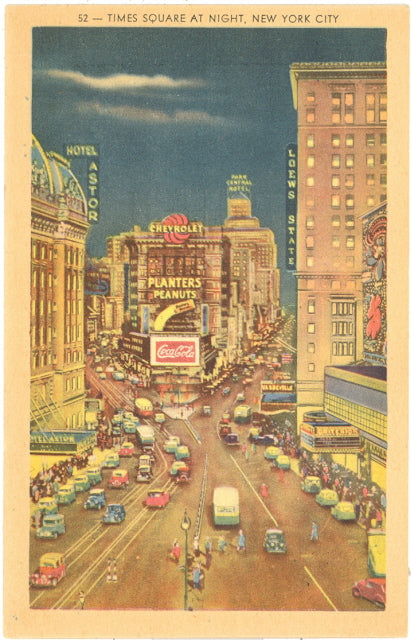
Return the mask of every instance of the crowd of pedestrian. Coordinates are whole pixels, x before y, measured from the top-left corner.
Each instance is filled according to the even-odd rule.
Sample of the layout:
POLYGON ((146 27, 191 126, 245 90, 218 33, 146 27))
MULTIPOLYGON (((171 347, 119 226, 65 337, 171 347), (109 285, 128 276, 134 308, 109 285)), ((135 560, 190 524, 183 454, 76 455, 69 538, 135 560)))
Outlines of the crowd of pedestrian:
POLYGON ((51 497, 56 494, 60 486, 66 484, 68 480, 80 470, 87 467, 89 459, 89 453, 83 453, 55 463, 48 469, 44 469, 38 472, 35 477, 30 479, 30 498, 36 504, 40 498, 47 497, 51 497))

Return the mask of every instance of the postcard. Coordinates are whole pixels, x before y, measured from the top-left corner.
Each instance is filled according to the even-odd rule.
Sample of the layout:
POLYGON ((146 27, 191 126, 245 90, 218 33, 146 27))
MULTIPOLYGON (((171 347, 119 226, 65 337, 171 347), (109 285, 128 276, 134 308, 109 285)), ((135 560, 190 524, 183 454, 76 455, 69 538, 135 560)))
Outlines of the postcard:
POLYGON ((9 5, 6 9, 5 377, 4 484, 4 633, 9 638, 256 637, 402 637, 407 635, 408 328, 408 8, 404 5, 181 5, 9 5))

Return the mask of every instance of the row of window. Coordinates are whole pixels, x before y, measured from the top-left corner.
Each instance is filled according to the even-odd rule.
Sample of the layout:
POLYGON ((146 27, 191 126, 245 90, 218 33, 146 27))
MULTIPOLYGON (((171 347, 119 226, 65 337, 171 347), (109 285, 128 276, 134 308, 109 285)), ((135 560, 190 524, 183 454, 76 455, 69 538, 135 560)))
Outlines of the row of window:
MULTIPOLYGON (((331 94, 331 124, 353 124, 355 120, 355 97, 353 92, 335 92, 331 94)), ((365 104, 363 104, 364 114, 366 123, 370 124, 375 123, 387 123, 387 93, 381 93, 377 94, 371 93, 366 93, 365 98, 365 104)), ((306 111, 306 123, 316 123, 315 92, 309 92, 306 96, 306 103, 313 106, 307 106, 306 111)), ((321 113, 324 114, 324 108, 321 106, 321 113)))
MULTIPOLYGON (((331 308, 331 312, 333 316, 346 316, 353 315, 354 309, 354 303, 348 302, 333 302, 331 308)), ((315 305, 316 301, 315 298, 309 298, 307 302, 307 312, 311 314, 315 313, 315 305)))
MULTIPOLYGON (((343 166, 350 169, 354 168, 355 162, 355 154, 345 154, 343 157, 340 153, 331 155, 331 168, 338 169, 343 166)), ((365 154, 365 161, 367 167, 383 166, 387 166, 387 153, 373 154, 369 154, 365 154)), ((316 165, 316 156, 313 154, 309 154, 306 159, 306 165, 308 169, 313 169, 316 165)))
POLYGON ((67 378, 66 381, 65 388, 66 392, 76 390, 82 390, 83 388, 83 376, 77 375, 79 376, 72 376, 71 378, 67 378))
MULTIPOLYGON (((355 225, 355 219, 354 215, 346 215, 344 219, 345 229, 354 229, 355 225)), ((331 223, 333 228, 341 228, 341 215, 333 215, 331 219, 331 223)), ((315 228, 315 216, 308 216, 306 219, 306 229, 311 230, 315 228)), ((321 223, 321 227, 325 226, 324 225, 324 221, 322 219, 321 223)))
MULTIPOLYGON (((348 133, 346 134, 331 134, 331 146, 335 148, 342 147, 344 142, 345 147, 350 148, 354 148, 355 140, 354 134, 348 133)), ((382 147, 387 145, 387 133, 380 133, 378 137, 376 133, 365 133, 365 144, 370 147, 375 146, 378 141, 382 147)), ((306 144, 307 148, 315 148, 315 133, 309 133, 306 138, 306 144)))
MULTIPOLYGON (((343 186, 347 188, 353 188, 355 183, 355 178, 354 174, 345 174, 343 186)), ((333 174, 331 177, 331 187, 335 189, 340 188, 342 184, 342 180, 340 174, 333 174)), ((376 186, 376 174, 366 174, 365 181, 367 186, 376 186)), ((383 187, 387 187, 387 174, 382 172, 379 176, 379 184, 383 187)), ((309 174, 306 178, 306 186, 311 187, 315 187, 315 176, 309 174)))
POLYGON ((82 412, 78 412, 78 413, 71 416, 66 417, 66 428, 69 429, 74 429, 78 426, 82 426, 83 424, 83 414, 82 412))
MULTIPOLYGON (((345 236, 345 240, 344 244, 345 248, 351 250, 355 249, 355 236, 345 236)), ((307 249, 314 249, 315 245, 315 241, 314 236, 306 236, 305 241, 307 249)), ((341 236, 333 236, 331 239, 331 246, 334 248, 341 248, 341 236)))
MULTIPOLYGON (((370 208, 374 207, 379 203, 384 203, 387 199, 387 193, 385 192, 378 195, 380 196, 374 194, 365 196, 364 205, 370 208)), ((307 194, 305 204, 308 209, 314 209, 316 201, 312 194, 307 194)), ((337 195, 331 199, 331 207, 334 209, 341 209, 341 196, 337 195)), ((354 206, 354 202, 352 198, 346 198, 345 203, 346 209, 352 209, 354 206)), ((321 198, 321 204, 323 204, 323 200, 321 198)))
POLYGON ((79 324, 77 325, 67 325, 65 329, 65 342, 68 343, 78 340, 80 340, 82 335, 81 329, 81 325, 79 324))

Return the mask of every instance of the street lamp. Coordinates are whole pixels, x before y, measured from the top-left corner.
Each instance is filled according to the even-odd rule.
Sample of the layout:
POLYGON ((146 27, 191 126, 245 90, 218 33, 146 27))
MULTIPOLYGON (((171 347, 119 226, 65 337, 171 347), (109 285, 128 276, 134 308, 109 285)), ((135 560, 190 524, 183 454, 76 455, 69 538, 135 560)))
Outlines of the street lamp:
POLYGON ((185 554, 184 577, 184 610, 187 610, 188 600, 188 531, 191 526, 191 521, 187 514, 187 510, 185 508, 183 520, 181 522, 181 528, 185 533, 185 554))

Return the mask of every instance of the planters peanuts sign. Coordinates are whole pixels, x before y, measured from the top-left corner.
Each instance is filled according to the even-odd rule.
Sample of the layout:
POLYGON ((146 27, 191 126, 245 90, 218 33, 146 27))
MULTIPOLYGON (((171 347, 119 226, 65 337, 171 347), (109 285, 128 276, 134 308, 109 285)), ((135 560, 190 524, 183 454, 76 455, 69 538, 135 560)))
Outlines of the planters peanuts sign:
POLYGON ((296 226, 297 220, 297 145, 291 144, 287 146, 286 155, 286 269, 292 271, 296 271, 296 234, 297 230, 296 226))

